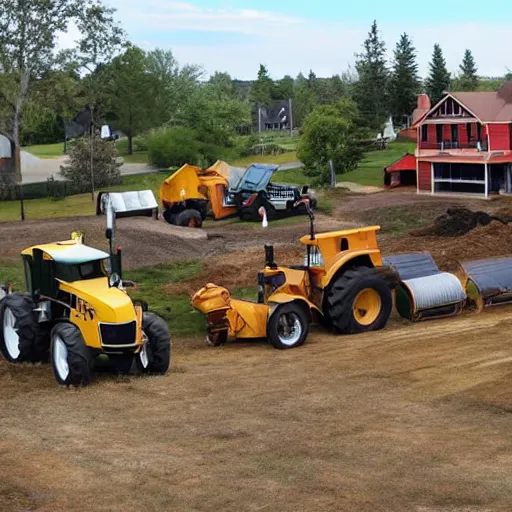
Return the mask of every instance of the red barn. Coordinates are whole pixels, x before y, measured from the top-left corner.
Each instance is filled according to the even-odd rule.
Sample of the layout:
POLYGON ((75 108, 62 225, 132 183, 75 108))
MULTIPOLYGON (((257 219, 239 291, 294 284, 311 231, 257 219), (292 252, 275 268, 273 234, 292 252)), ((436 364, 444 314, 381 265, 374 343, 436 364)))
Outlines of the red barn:
MULTIPOLYGON (((479 195, 486 198, 491 194, 512 193, 512 81, 505 83, 497 92, 451 92, 430 109, 425 110, 425 98, 423 94, 417 110, 424 111, 414 122, 413 127, 417 132, 416 164, 417 188, 418 193, 432 194, 447 193, 479 195)), ((410 156, 404 156, 410 165, 410 156)))

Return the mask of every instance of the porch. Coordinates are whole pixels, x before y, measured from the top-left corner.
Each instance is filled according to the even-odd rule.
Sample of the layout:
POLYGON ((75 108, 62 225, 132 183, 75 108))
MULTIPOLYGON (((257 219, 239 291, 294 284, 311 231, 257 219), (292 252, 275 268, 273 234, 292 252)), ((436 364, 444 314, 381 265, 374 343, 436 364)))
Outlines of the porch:
POLYGON ((432 193, 453 193, 460 194, 479 195, 486 198, 490 195, 501 194, 508 194, 512 193, 512 163, 501 163, 497 164, 483 163, 432 162, 432 193))

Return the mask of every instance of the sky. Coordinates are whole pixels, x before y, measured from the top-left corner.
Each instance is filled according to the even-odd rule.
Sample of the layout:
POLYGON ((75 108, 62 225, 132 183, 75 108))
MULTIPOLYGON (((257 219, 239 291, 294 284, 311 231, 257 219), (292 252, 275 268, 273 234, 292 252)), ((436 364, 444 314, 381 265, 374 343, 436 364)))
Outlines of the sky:
POLYGON ((421 76, 426 76, 434 43, 439 43, 444 51, 449 71, 456 74, 466 48, 471 49, 479 68, 479 74, 485 76, 501 76, 512 68, 512 31, 509 26, 512 15, 512 2, 508 0, 427 0, 423 1, 379 0, 289 0, 192 0, 181 2, 170 0, 106 0, 106 3, 117 9, 117 17, 127 32, 129 40, 147 50, 157 47, 172 50, 180 64, 192 63, 202 65, 207 76, 216 71, 227 71, 236 79, 254 79, 260 63, 265 64, 273 78, 277 79, 287 74, 295 76, 300 72, 307 74, 311 68, 319 76, 330 76, 341 73, 354 64, 354 53, 359 52, 372 22, 376 19, 390 57, 400 34, 407 31, 417 48, 421 76))

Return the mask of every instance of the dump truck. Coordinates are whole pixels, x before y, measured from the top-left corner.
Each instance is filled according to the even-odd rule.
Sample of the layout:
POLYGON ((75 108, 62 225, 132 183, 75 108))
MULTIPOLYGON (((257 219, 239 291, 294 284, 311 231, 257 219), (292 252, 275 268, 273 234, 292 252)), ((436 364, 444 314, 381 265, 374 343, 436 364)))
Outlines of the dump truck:
POLYGON ((122 279, 122 250, 113 245, 115 226, 115 211, 109 206, 106 233, 110 247, 110 253, 85 245, 83 234, 73 233, 69 240, 37 245, 24 249, 21 254, 25 272, 26 292, 14 292, 11 286, 3 286, 0 295, 0 350, 7 361, 13 363, 46 361, 49 357, 58 384, 79 386, 89 384, 94 361, 100 355, 107 355, 112 368, 117 373, 129 373, 134 361, 140 374, 165 374, 169 368, 171 356, 171 342, 167 323, 160 317, 148 311, 147 303, 131 299, 126 290, 135 284, 122 279))
POLYGON ((315 234, 313 212, 304 201, 311 220, 310 234, 301 238, 300 243, 306 248, 303 265, 280 267, 274 260, 274 246, 265 246, 265 267, 258 275, 258 296, 256 302, 232 299, 228 290, 213 283, 208 283, 192 296, 192 306, 206 316, 207 340, 210 345, 221 345, 229 339, 266 339, 277 349, 288 349, 300 346, 305 342, 311 323, 320 323, 340 334, 353 334, 380 330, 386 326, 395 304, 398 313, 403 319, 412 322, 456 316, 469 307, 481 310, 485 307, 512 302, 512 257, 459 263, 457 273, 441 271, 429 252, 410 253, 383 257, 379 248, 376 235, 381 226, 372 226, 325 233, 315 234))
POLYGON ((315 207, 317 202, 315 193, 305 186, 300 189, 295 186, 270 182, 279 165, 253 164, 246 169, 231 166, 224 161, 218 161, 206 170, 187 163, 165 180, 160 189, 160 196, 163 217, 169 223, 181 226, 200 227, 210 212, 214 220, 218 220, 237 215, 243 220, 260 220, 260 208, 264 207, 269 219, 280 215, 301 214, 306 212, 302 205, 294 206, 303 198, 309 199, 311 207, 315 207))

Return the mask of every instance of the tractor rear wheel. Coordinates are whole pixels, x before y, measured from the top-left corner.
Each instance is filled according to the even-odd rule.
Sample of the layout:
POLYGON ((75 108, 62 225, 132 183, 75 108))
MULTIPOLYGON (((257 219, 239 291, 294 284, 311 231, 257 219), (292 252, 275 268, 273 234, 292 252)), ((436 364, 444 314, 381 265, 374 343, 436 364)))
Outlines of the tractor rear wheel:
POLYGON ((326 313, 328 319, 335 330, 344 334, 351 334, 379 330, 385 327, 392 310, 392 293, 384 277, 378 274, 377 269, 365 267, 355 267, 346 270, 329 288, 326 299, 326 313))
POLYGON ((80 330, 74 325, 70 323, 59 323, 51 330, 51 342, 50 349, 52 365, 55 377, 59 384, 67 386, 80 386, 89 384, 91 372, 91 354, 89 349, 86 345, 80 330))
POLYGON ((293 303, 279 305, 272 314, 268 322, 267 331, 267 338, 274 348, 283 350, 297 347, 301 345, 305 342, 309 329, 309 320, 308 316, 302 307, 293 303))
POLYGON ((147 340, 142 349, 136 356, 137 367, 141 373, 163 375, 168 371, 171 359, 171 340, 168 326, 165 320, 154 313, 146 312, 143 316, 142 328, 147 340))
POLYGON ((43 360, 48 350, 48 338, 44 334, 37 320, 37 316, 34 312, 34 304, 31 296, 24 294, 10 294, 4 296, 0 303, 0 349, 6 360, 12 363, 17 363, 29 361, 36 362, 43 360))
POLYGON ((202 228, 203 219, 201 214, 198 210, 192 209, 186 209, 178 214, 173 222, 177 225, 183 227, 198 228, 202 228))

